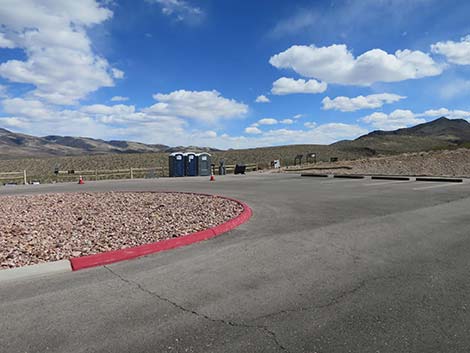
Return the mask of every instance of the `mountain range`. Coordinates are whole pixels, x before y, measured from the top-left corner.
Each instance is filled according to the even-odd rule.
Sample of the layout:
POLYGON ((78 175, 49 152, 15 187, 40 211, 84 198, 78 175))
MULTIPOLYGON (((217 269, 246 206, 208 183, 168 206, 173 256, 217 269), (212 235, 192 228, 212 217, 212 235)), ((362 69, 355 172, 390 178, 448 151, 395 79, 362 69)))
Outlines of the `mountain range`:
MULTIPOLYGON (((442 118, 408 128, 404 128, 392 131, 373 131, 354 140, 346 140, 337 142, 330 145, 335 150, 354 151, 365 156, 380 154, 394 154, 398 153, 423 151, 435 149, 455 148, 470 143, 470 123, 465 120, 442 118)), ((0 159, 11 159, 33 157, 76 156, 94 154, 128 153, 163 152, 173 152, 179 150, 208 151, 220 151, 209 147, 185 146, 172 147, 160 144, 146 144, 137 142, 114 140, 109 141, 84 137, 57 136, 53 135, 42 137, 38 137, 13 132, 0 128, 0 159)))
POLYGON ((84 137, 77 137, 52 135, 41 137, 37 137, 20 133, 16 133, 0 128, 0 158, 5 159, 34 157, 73 156, 92 154, 127 153, 166 152, 172 152, 176 150, 209 151, 215 151, 216 149, 195 146, 179 147, 172 147, 161 144, 147 144, 130 141, 114 140, 108 141, 84 137))

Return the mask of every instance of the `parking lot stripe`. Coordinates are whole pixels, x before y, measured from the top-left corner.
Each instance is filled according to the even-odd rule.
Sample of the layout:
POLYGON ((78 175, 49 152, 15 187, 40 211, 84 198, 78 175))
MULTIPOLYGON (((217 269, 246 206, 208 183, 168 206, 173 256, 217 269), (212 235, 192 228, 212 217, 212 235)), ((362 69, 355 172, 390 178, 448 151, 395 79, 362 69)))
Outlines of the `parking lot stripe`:
POLYGON ((332 179, 334 180, 322 181, 321 180, 320 184, 325 184, 342 183, 353 183, 359 181, 365 181, 361 179, 332 179))
POLYGON ((428 186, 425 186, 421 187, 413 188, 413 190, 422 190, 435 188, 444 187, 457 186, 462 185, 464 184, 458 183, 446 183, 442 184, 428 186))
POLYGON ((374 182, 363 184, 361 185, 366 186, 376 186, 392 184, 407 184, 411 182, 409 181, 390 181, 386 182, 374 182))

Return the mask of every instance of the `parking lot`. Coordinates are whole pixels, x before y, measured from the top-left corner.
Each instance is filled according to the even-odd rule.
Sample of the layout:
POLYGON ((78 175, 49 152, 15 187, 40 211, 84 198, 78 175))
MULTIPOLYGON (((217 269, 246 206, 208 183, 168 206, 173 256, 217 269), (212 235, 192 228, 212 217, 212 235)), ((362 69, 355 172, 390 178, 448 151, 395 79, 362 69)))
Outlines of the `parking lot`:
POLYGON ((82 271, 0 283, 0 348, 6 352, 318 352, 464 352, 470 347, 470 277, 470 181, 461 183, 321 178, 282 174, 253 174, 245 176, 223 176, 210 183, 207 177, 143 180, 88 182, 84 185, 66 184, 0 187, 0 195, 54 192, 167 190, 203 192, 233 197, 245 202, 254 210, 252 219, 238 228, 211 240, 137 259, 82 271))

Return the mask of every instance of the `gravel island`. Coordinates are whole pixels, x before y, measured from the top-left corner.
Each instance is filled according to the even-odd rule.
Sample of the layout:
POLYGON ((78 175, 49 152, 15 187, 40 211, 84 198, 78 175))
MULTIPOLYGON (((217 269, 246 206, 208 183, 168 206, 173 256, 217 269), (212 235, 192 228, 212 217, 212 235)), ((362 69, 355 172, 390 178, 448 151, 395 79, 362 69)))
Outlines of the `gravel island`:
POLYGON ((125 192, 121 193, 107 192, 105 193, 70 193, 23 196, 0 196, 0 269, 4 269, 88 255, 140 245, 180 236, 214 227, 236 217, 244 210, 238 202, 215 196, 180 193, 125 192))

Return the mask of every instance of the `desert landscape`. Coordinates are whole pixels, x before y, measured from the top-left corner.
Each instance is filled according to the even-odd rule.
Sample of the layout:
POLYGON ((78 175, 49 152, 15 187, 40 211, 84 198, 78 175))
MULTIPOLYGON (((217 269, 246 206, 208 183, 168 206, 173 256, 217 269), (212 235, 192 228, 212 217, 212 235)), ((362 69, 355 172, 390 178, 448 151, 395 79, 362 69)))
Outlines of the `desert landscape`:
MULTIPOLYGON (((328 145, 295 145, 242 149, 220 150, 209 147, 186 146, 172 147, 161 145, 152 145, 123 141, 105 141, 79 137, 50 137, 42 138, 0 131, 0 173, 4 173, 27 170, 28 180, 36 180, 43 183, 75 180, 76 176, 59 178, 54 173, 54 169, 67 170, 113 170, 135 168, 162 168, 162 172, 152 173, 136 173, 136 177, 168 176, 168 154, 177 150, 198 152, 203 151, 211 153, 214 164, 218 165, 220 160, 224 160, 226 164, 257 164, 260 170, 269 170, 271 161, 278 159, 281 163, 281 170, 289 172, 304 171, 327 173, 353 173, 399 175, 470 176, 470 124, 466 120, 441 118, 412 127, 391 131, 375 131, 351 141, 341 141, 328 145), (315 165, 305 165, 309 153, 315 153, 317 162, 315 165), (303 155, 303 165, 294 167, 296 155, 303 155), (337 158, 338 162, 330 163, 331 158, 337 158)), ((126 178, 126 174, 113 176, 113 178, 126 178)))

